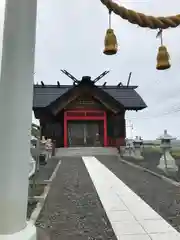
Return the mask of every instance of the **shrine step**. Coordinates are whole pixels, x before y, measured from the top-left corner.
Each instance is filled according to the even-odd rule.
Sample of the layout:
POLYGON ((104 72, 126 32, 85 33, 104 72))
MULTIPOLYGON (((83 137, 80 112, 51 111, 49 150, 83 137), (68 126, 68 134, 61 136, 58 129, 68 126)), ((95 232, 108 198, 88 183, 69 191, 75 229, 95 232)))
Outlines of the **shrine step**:
POLYGON ((56 151, 56 156, 62 157, 69 156, 73 157, 74 156, 87 156, 104 155, 116 155, 118 154, 118 150, 116 148, 108 147, 104 148, 106 147, 71 147, 69 148, 58 148, 56 151))

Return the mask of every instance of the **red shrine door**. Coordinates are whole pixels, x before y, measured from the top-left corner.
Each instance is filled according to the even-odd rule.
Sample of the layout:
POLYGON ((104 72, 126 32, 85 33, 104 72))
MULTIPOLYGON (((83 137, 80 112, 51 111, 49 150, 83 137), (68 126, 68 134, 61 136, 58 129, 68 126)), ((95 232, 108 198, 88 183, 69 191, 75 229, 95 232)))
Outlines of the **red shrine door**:
POLYGON ((74 111, 66 111, 64 114, 64 147, 73 146, 107 146, 107 126, 106 113, 105 111, 91 110, 81 110, 77 111, 73 110, 74 111))

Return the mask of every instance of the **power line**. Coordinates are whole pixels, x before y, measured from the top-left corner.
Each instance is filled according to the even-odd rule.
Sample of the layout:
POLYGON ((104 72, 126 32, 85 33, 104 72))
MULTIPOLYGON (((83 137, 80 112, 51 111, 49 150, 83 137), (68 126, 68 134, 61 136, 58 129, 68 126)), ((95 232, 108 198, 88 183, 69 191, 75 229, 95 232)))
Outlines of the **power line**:
POLYGON ((130 118, 133 119, 133 120, 141 118, 141 119, 146 120, 153 118, 157 118, 162 117, 168 115, 174 114, 180 112, 180 107, 178 108, 177 109, 162 113, 163 114, 159 114, 154 116, 140 117, 134 117, 130 118))

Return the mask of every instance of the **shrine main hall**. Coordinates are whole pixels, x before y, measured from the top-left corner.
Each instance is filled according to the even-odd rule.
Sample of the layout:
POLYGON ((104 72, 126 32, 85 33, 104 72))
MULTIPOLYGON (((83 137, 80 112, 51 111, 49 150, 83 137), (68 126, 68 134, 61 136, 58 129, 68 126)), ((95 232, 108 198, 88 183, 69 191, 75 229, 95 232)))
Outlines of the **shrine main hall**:
POLYGON ((98 85, 96 84, 100 77, 94 80, 92 80, 90 76, 85 76, 80 80, 78 80, 66 72, 65 73, 72 78, 74 83, 71 85, 61 85, 58 81, 56 85, 47 85, 43 83, 34 85, 33 111, 36 119, 39 119, 41 128, 41 135, 56 141, 56 147, 101 146, 107 147, 108 146, 119 146, 124 145, 126 134, 125 112, 129 110, 139 111, 147 107, 140 95, 136 92, 137 86, 123 85, 121 83, 115 86, 103 84, 104 85, 98 85))

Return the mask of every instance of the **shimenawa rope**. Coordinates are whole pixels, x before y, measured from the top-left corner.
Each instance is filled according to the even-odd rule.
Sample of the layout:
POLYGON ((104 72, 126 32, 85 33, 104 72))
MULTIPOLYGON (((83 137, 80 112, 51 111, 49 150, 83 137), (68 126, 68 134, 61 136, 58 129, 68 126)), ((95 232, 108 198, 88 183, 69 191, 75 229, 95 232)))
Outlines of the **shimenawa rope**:
POLYGON ((130 23, 139 25, 140 27, 154 29, 161 29, 174 28, 179 26, 180 24, 180 14, 174 16, 160 17, 149 16, 142 13, 137 12, 132 10, 130 10, 124 7, 119 5, 111 0, 100 0, 108 9, 118 15, 122 18, 129 21, 130 23))

